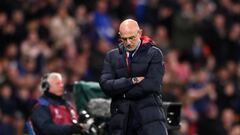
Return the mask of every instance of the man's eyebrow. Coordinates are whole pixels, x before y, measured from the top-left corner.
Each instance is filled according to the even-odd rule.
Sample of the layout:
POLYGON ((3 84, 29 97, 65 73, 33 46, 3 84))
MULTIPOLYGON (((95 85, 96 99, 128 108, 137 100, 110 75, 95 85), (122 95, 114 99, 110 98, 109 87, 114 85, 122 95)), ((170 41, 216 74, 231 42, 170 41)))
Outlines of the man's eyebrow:
POLYGON ((136 36, 138 34, 137 31, 134 35, 127 37, 121 37, 121 34, 120 37, 123 38, 128 38, 136 36))
POLYGON ((134 36, 124 37, 121 38, 130 38, 135 36, 133 35, 134 36))

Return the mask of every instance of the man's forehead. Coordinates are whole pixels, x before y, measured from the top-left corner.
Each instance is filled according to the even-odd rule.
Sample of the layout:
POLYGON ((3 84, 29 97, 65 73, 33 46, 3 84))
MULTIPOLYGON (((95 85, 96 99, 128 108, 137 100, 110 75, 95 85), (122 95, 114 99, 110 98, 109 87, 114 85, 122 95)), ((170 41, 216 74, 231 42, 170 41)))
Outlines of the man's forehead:
POLYGON ((61 74, 57 73, 50 73, 48 80, 51 81, 63 80, 62 79, 62 78, 61 74))
POLYGON ((119 32, 119 34, 122 38, 123 37, 135 36, 137 33, 137 31, 130 31, 126 32, 121 32, 123 33, 119 32))

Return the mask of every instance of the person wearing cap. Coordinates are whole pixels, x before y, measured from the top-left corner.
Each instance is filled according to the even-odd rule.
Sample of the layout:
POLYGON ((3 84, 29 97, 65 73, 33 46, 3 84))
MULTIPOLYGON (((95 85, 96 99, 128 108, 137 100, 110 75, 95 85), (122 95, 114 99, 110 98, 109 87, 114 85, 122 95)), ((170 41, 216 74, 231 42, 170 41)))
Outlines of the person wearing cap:
POLYGON ((120 24, 119 31, 119 35, 122 42, 119 44, 117 49, 114 49, 107 53, 105 59, 102 74, 100 80, 100 85, 104 93, 112 98, 111 107, 111 118, 108 124, 110 135, 168 135, 165 123, 166 119, 162 105, 162 101, 160 93, 161 89, 162 80, 164 73, 163 55, 160 49, 156 47, 154 42, 148 36, 142 36, 142 31, 136 21, 131 19, 126 19, 120 24))

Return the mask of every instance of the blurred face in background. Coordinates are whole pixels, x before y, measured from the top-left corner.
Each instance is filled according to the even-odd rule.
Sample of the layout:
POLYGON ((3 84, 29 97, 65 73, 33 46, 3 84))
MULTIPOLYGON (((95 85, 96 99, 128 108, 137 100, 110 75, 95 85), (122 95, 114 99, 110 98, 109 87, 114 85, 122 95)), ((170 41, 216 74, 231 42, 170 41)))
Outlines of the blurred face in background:
POLYGON ((59 9, 57 11, 58 15, 61 19, 65 19, 68 15, 68 13, 66 7, 62 6, 63 7, 59 7, 59 9))
POLYGON ((0 90, 1 94, 0 92, 0 96, 4 99, 8 99, 11 98, 12 92, 11 88, 7 85, 4 85, 0 90))
POLYGON ((105 13, 107 11, 108 5, 106 0, 99 0, 96 5, 96 7, 97 11, 101 13, 105 13))
POLYGON ((240 24, 238 23, 236 23, 232 25, 229 33, 229 38, 233 41, 237 41, 239 39, 240 35, 240 24))
POLYGON ((15 43, 12 43, 8 44, 5 52, 5 56, 11 59, 12 59, 16 58, 18 53, 17 46, 15 43))
POLYGON ((222 113, 222 118, 221 116, 222 123, 224 128, 228 130, 232 125, 235 121, 235 115, 232 109, 224 109, 222 113))
POLYGON ((101 54, 105 54, 111 49, 109 44, 106 40, 102 38, 101 40, 100 38, 97 44, 97 48, 98 52, 103 53, 101 54))
POLYGON ((7 17, 6 13, 4 13, 0 12, 0 26, 2 26, 6 24, 7 22, 7 17))
POLYGON ((223 68, 219 70, 217 74, 219 80, 224 81, 228 80, 229 78, 229 73, 227 69, 225 68, 223 68))
POLYGON ((85 6, 81 5, 79 6, 78 6, 75 12, 75 15, 77 24, 85 24, 86 23, 88 19, 87 18, 87 8, 85 6))
POLYGON ((233 126, 229 133, 229 135, 240 135, 240 125, 237 125, 233 126))
POLYGON ((203 83, 207 81, 208 77, 208 75, 206 71, 202 70, 200 70, 197 74, 197 78, 198 82, 199 82, 203 83))
POLYGON ((213 22, 215 27, 218 29, 223 29, 225 26, 225 17, 223 15, 219 14, 214 17, 214 22, 213 22))
POLYGON ((124 21, 120 24, 119 31, 120 38, 124 46, 127 51, 132 51, 136 49, 137 45, 140 41, 140 38, 142 34, 142 30, 140 29, 139 28, 139 27, 136 21, 129 19, 128 19, 124 21))
POLYGON ((27 101, 30 97, 30 91, 28 89, 22 88, 23 89, 19 89, 18 92, 18 97, 22 100, 27 101))
POLYGON ((234 87, 233 83, 227 83, 226 85, 225 83, 224 90, 224 94, 229 97, 233 96, 234 94, 234 87))
POLYGON ((15 10, 12 15, 12 18, 15 23, 20 24, 24 22, 24 15, 22 11, 20 10, 15 10))

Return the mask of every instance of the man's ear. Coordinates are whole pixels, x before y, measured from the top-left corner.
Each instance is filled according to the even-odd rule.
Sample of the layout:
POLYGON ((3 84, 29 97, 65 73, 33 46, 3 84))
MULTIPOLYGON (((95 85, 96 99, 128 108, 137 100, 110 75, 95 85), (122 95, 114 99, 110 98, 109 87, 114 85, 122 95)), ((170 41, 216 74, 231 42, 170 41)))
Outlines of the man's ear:
POLYGON ((119 32, 118 31, 118 36, 121 37, 121 33, 119 32))
POLYGON ((139 29, 138 31, 140 38, 142 35, 142 29, 139 29))

